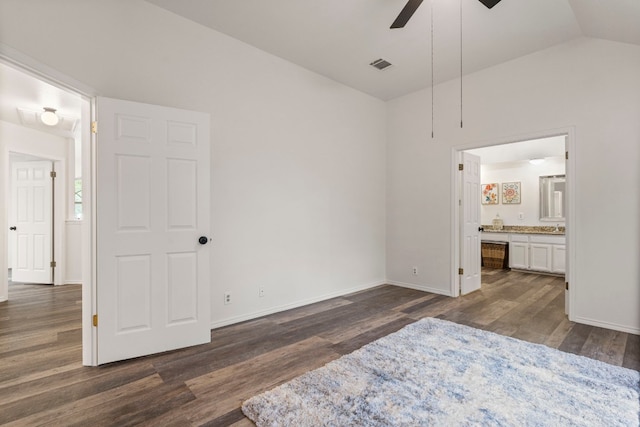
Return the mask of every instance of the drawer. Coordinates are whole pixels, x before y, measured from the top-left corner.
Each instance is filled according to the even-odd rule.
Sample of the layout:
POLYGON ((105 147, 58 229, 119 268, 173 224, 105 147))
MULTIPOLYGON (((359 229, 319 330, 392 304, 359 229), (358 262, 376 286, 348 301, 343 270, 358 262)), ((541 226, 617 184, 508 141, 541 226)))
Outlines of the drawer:
POLYGON ((565 236, 543 235, 530 235, 530 242, 533 243, 558 244, 563 245, 565 244, 565 236))
POLYGON ((525 234, 511 234, 510 237, 510 241, 513 242, 519 242, 528 243, 529 241, 529 236, 525 234))

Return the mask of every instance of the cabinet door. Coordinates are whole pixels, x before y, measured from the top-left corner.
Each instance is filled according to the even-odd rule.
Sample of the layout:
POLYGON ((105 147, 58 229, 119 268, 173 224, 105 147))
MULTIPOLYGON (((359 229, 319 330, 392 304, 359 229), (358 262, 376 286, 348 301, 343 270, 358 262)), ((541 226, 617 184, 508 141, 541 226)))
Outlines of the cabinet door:
POLYGON ((529 259, 529 244, 521 242, 510 242, 509 253, 509 264, 510 268, 521 269, 529 269, 528 257, 529 259))
POLYGON ((554 245, 552 248, 552 272, 557 273, 565 273, 566 253, 566 245, 554 245))
POLYGON ((538 271, 551 272, 552 246, 553 245, 537 243, 531 243, 530 246, 530 269, 538 271))

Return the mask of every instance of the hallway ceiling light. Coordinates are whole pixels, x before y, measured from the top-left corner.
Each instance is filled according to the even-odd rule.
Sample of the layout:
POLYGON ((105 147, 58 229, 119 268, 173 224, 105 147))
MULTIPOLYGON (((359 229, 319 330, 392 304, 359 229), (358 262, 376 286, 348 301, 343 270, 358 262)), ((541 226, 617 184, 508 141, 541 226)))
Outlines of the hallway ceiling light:
POLYGON ((44 111, 40 116, 41 121, 46 125, 50 126, 54 126, 58 124, 60 119, 56 113, 56 109, 51 108, 47 107, 43 107, 44 111))
POLYGON ((535 165, 539 165, 543 163, 544 163, 545 159, 543 158, 537 158, 533 159, 530 159, 529 162, 530 164, 535 165))

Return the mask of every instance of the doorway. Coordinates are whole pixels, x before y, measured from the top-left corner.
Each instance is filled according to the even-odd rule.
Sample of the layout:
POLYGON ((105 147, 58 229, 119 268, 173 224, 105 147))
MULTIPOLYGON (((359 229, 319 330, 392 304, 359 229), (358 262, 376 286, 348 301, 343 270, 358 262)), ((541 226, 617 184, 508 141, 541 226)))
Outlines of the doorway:
MULTIPOLYGON (((495 194, 487 198, 482 205, 481 224, 490 228, 495 219, 497 224, 525 227, 564 227, 566 243, 566 253, 562 260, 565 264, 565 279, 567 283, 571 282, 572 272, 571 267, 573 235, 571 233, 571 224, 574 213, 573 204, 573 160, 571 156, 573 141, 573 130, 569 128, 560 131, 545 133, 509 140, 499 141, 494 144, 478 144, 453 148, 454 165, 456 172, 464 154, 480 155, 483 172, 482 184, 490 184, 495 194), (539 215, 539 176, 561 174, 566 175, 565 214, 563 221, 541 222, 539 215), (503 199, 502 189, 516 186, 521 200, 503 199), (553 174, 547 172, 553 170, 553 174)), ((471 249, 467 247, 469 240, 464 227, 465 204, 470 203, 463 184, 464 175, 456 173, 453 177, 453 187, 456 192, 453 209, 454 217, 452 228, 455 268, 452 274, 451 292, 453 297, 460 295, 462 282, 464 278, 461 267, 470 263, 464 258, 470 254, 480 253, 481 238, 477 240, 477 248, 471 249)), ((565 312, 571 317, 571 295, 566 291, 565 312)), ((534 249, 539 253, 545 248, 545 244, 536 244, 534 249)))
MULTIPOLYGON (((83 324, 90 319, 92 303, 90 263, 91 231, 90 224, 82 219, 90 214, 90 155, 91 141, 89 128, 80 124, 90 122, 91 112, 90 100, 93 95, 90 90, 85 90, 82 85, 13 50, 0 49, 0 171, 0 200, 5 201, 0 213, 0 302, 10 298, 8 283, 9 255, 9 214, 6 203, 10 196, 9 179, 12 157, 45 158, 53 161, 55 172, 54 236, 53 249, 55 266, 52 281, 54 285, 75 284, 82 283, 83 324), (55 123, 46 121, 43 117, 48 110, 53 110, 56 116, 55 123), (84 193, 84 200, 77 200, 84 193)), ((83 364, 90 365, 92 330, 83 331, 83 364)))
POLYGON ((80 274, 67 275, 67 255, 80 253, 81 238, 78 232, 70 231, 78 220, 75 210, 75 180, 82 177, 80 126, 82 99, 77 95, 55 86, 19 68, 0 62, 0 116, 1 138, 0 143, 3 189, 0 193, 4 203, 2 227, 4 242, 0 254, 3 276, 0 286, 0 301, 9 298, 6 282, 9 267, 13 267, 18 260, 23 264, 18 273, 18 280, 25 282, 54 284, 79 283, 81 279, 80 274), (17 197, 13 192, 12 186, 17 184, 18 180, 24 184, 17 191, 23 196, 17 197), (55 116, 55 121, 46 123, 45 117, 48 111, 55 116), (31 166, 43 161, 49 163, 35 169, 31 166), (23 167, 13 170, 17 162, 23 162, 23 167), (37 226, 38 232, 29 231, 37 226), (33 216, 32 220, 27 221, 27 216, 33 216), (20 230, 15 221, 21 222, 20 230), (34 275, 36 269, 40 274, 34 275))
POLYGON ((55 228, 55 220, 58 216, 54 211, 56 204, 55 165, 54 160, 12 152, 9 155, 10 168, 9 179, 10 190, 6 196, 5 205, 8 209, 9 227, 9 243, 7 251, 10 281, 50 285, 54 283, 54 272, 56 267, 55 228))

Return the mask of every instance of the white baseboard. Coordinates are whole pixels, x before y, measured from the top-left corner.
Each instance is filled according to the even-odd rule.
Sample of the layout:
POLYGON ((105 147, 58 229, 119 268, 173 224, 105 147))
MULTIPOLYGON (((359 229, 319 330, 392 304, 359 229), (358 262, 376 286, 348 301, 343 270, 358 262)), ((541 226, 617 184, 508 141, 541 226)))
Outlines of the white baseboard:
POLYGON ((426 292, 443 295, 448 296, 452 296, 447 292, 448 290, 439 289, 434 287, 431 287, 426 285, 422 285, 410 283, 395 281, 388 281, 385 283, 393 285, 426 292))
POLYGON ((254 319, 268 315, 288 310, 323 301, 368 289, 389 283, 386 281, 379 281, 350 288, 326 294, 312 298, 274 307, 251 313, 214 321, 211 324, 211 330, 241 322, 254 319))
POLYGON ((631 327, 614 323, 601 321, 583 317, 579 316, 569 320, 579 323, 603 328, 632 334, 636 335, 640 335, 640 328, 636 327, 631 327))

